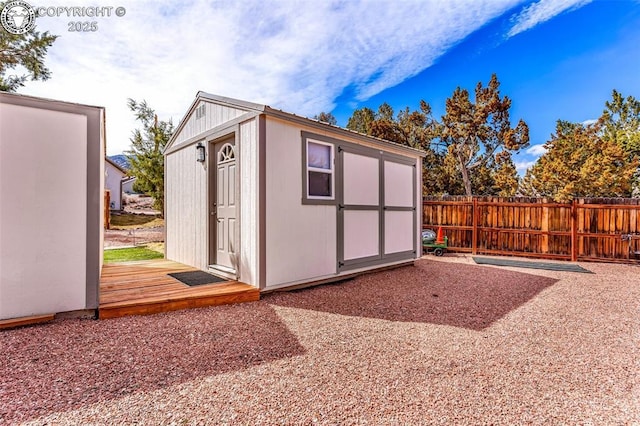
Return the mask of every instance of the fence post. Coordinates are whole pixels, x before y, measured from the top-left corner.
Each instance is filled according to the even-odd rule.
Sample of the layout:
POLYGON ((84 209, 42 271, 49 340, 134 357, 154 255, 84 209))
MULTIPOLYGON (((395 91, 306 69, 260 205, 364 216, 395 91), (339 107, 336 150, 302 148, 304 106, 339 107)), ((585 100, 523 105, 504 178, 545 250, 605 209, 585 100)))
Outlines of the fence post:
POLYGON ((109 228, 110 230, 110 192, 109 190, 105 190, 104 195, 104 208, 103 212, 104 218, 104 228, 108 230, 109 228))
POLYGON ((577 200, 573 198, 571 209, 571 261, 577 261, 578 253, 577 228, 577 200))
POLYGON ((547 198, 543 198, 543 203, 541 221, 541 243, 540 248, 541 253, 548 253, 549 249, 549 237, 548 233, 549 229, 549 209, 547 205, 548 201, 547 198))
POLYGON ((478 235, 478 221, 477 214, 478 216, 477 203, 477 198, 473 196, 472 201, 472 255, 477 255, 478 235))

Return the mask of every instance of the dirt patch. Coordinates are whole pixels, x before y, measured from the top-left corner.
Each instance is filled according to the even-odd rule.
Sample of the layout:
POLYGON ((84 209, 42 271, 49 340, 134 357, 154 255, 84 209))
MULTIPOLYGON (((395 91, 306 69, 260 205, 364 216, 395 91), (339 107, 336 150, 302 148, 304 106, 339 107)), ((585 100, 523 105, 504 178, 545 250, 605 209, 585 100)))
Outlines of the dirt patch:
POLYGON ((112 212, 110 221, 111 225, 110 229, 104 231, 104 247, 108 248, 123 247, 141 245, 152 243, 164 242, 164 221, 159 212, 151 211, 138 210, 134 211, 130 211, 112 212))
POLYGON ((134 213, 151 214, 156 215, 161 213, 153 207, 154 198, 143 194, 124 194, 123 197, 124 211, 134 213))
POLYGON ((122 230, 104 230, 104 248, 123 247, 141 245, 153 242, 164 242, 164 227, 154 227, 152 228, 142 228, 122 230))

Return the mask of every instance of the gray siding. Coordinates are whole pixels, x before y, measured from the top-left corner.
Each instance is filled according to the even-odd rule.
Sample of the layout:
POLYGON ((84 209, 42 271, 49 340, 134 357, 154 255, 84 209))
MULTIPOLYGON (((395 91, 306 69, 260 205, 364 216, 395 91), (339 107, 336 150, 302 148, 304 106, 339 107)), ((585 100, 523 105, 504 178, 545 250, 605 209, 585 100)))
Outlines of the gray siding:
POLYGON ((240 236, 240 281, 259 287, 258 271, 259 241, 259 219, 260 207, 258 201, 258 186, 259 182, 258 171, 258 117, 247 122, 241 123, 239 127, 239 140, 240 176, 240 188, 241 196, 239 209, 241 231, 240 236))
MULTIPOLYGON (((192 144, 166 155, 165 198, 166 234, 166 255, 168 259, 180 262, 204 270, 208 269, 209 256, 208 251, 209 222, 208 209, 208 171, 205 163, 197 163, 196 158, 195 146, 192 144)), ((238 156, 240 191, 242 195, 239 205, 240 236, 239 279, 243 282, 258 286, 258 221, 259 217, 258 196, 258 149, 257 145, 258 133, 257 124, 258 118, 235 125, 236 145, 238 156)), ((203 137, 203 144, 209 149, 209 145, 203 137)), ((206 156, 213 155, 208 151, 206 156)))
POLYGON ((207 246, 208 228, 207 202, 208 198, 207 187, 207 172, 205 163, 197 163, 195 149, 192 145, 166 156, 165 199, 166 233, 166 258, 201 269, 206 270, 208 266, 208 250, 207 246))
POLYGON ((192 114, 188 117, 186 122, 172 144, 173 146, 177 146, 182 142, 227 122, 247 112, 246 110, 215 104, 209 102, 201 101, 195 107, 192 114), (199 118, 196 112, 204 103, 205 115, 199 118))

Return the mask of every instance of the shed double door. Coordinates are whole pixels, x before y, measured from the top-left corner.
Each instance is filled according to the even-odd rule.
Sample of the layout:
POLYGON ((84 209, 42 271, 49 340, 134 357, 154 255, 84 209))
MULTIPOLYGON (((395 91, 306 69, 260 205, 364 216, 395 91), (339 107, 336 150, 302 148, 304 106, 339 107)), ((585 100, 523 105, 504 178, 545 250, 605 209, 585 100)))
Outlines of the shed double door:
POLYGON ((233 273, 236 269, 235 255, 237 252, 237 246, 236 242, 237 236, 236 221, 237 213, 236 158, 234 140, 232 139, 210 144, 214 155, 210 156, 210 230, 210 238, 209 263, 212 267, 222 269, 233 273))
POLYGON ((416 164, 415 160, 367 148, 347 145, 338 147, 338 180, 337 184, 338 206, 338 271, 415 258, 416 254, 417 225, 416 192, 416 164))

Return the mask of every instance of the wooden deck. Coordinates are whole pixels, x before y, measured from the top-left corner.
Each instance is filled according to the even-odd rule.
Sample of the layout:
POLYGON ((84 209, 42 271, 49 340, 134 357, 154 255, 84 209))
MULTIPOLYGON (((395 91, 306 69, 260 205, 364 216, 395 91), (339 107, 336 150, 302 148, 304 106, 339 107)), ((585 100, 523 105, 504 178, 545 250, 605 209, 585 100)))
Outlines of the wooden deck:
POLYGON ((259 300, 260 294, 259 290, 252 286, 235 281, 202 285, 191 287, 167 275, 168 273, 191 271, 196 269, 182 264, 166 260, 161 260, 107 264, 103 266, 100 285, 99 319, 113 318, 131 315, 144 315, 183 309, 246 302, 259 300))
POLYGON ((3 320, 0 320, 0 330, 15 328, 24 326, 31 325, 39 324, 49 322, 54 320, 55 316, 54 314, 49 314, 45 315, 40 315, 7 319, 3 320))

